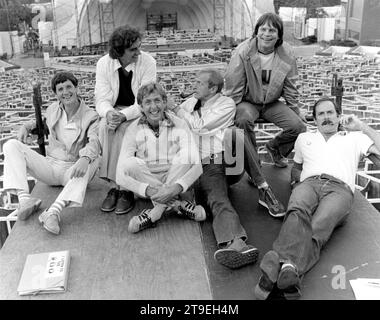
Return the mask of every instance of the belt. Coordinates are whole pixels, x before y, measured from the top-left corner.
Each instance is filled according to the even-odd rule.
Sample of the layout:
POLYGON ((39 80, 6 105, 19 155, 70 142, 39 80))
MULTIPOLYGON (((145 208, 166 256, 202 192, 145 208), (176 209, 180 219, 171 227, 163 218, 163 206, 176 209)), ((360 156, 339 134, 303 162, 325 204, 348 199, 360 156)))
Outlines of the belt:
POLYGON ((220 164, 224 163, 223 162, 223 152, 219 152, 221 153, 211 154, 210 156, 203 159, 202 160, 202 165, 205 165, 213 163, 220 164))
POLYGON ((333 176, 326 174, 320 174, 322 175, 317 175, 309 177, 311 179, 325 180, 329 180, 337 183, 341 185, 347 189, 352 193, 353 193, 351 188, 350 188, 348 184, 347 184, 341 180, 333 176))

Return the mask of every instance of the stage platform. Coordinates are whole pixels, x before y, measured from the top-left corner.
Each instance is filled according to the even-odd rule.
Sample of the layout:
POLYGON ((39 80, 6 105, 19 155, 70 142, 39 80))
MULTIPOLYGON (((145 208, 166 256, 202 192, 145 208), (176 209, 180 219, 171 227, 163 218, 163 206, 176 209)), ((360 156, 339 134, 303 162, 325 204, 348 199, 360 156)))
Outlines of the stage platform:
MULTIPOLYGON (((193 299, 229 299, 254 300, 254 288, 260 276, 259 263, 236 270, 230 270, 216 263, 213 258, 216 245, 210 221, 199 223, 182 219, 174 215, 167 215, 158 223, 156 228, 145 230, 137 234, 128 234, 127 228, 130 218, 151 204, 146 201, 139 200, 134 210, 127 215, 117 216, 113 213, 107 214, 101 212, 99 208, 108 188, 100 179, 95 179, 89 186, 84 208, 68 209, 62 217, 61 235, 55 236, 45 231, 38 223, 38 213, 26 221, 17 221, 11 233, 0 252, 0 299, 178 299, 182 300, 193 299), (72 256, 67 292, 20 298, 17 294, 17 287, 27 254, 69 249, 72 256)), ((380 278, 380 213, 357 191, 351 214, 345 225, 336 230, 323 252, 319 263, 305 277, 302 283, 302 299, 355 299, 349 279, 364 278, 380 278), (345 270, 344 275, 340 274, 339 288, 333 289, 337 270, 345 270)), ((231 188, 231 197, 249 237, 248 242, 259 248, 261 257, 269 250, 280 229, 281 221, 273 218, 257 202, 258 192, 244 179, 231 188)), ((278 197, 286 204, 290 194, 289 182, 290 169, 277 169, 270 165, 264 165, 264 172, 278 197)), ((41 210, 50 205, 60 190, 38 183, 32 193, 44 200, 41 210)), ((276 300, 282 297, 272 296, 276 300)))

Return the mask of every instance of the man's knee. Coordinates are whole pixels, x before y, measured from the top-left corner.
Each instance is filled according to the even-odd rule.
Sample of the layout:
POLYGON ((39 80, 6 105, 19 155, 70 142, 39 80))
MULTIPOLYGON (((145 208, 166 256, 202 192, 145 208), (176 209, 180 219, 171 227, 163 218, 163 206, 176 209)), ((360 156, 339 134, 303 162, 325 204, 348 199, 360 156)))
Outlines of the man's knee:
POLYGON ((23 144, 19 141, 15 139, 11 139, 6 142, 3 147, 3 151, 5 156, 10 153, 14 152, 15 150, 19 150, 22 145, 23 144))
POLYGON ((141 162, 142 160, 136 157, 131 157, 126 160, 118 164, 119 167, 121 172, 120 171, 121 174, 130 175, 135 172, 139 171, 140 167, 142 163, 141 162))
POLYGON ((300 120, 301 121, 294 122, 286 131, 290 134, 294 135, 296 137, 301 133, 306 132, 307 127, 306 127, 305 123, 300 120))
POLYGON ((246 102, 242 102, 237 106, 237 110, 235 118, 235 125, 238 127, 242 129, 247 129, 245 128, 250 127, 253 129, 256 118, 257 120, 258 114, 257 116, 254 108, 256 108, 251 104, 246 102))

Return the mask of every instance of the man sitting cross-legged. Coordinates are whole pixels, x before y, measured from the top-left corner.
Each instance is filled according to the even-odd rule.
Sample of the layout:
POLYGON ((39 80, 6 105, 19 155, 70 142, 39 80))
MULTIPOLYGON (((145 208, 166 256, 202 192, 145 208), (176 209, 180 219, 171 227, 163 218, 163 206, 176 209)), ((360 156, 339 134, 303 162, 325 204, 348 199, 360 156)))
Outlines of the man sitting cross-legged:
POLYGON ((294 186, 289 202, 286 216, 278 236, 273 245, 273 249, 264 255, 260 265, 262 275, 255 289, 257 299, 267 299, 276 285, 282 292, 287 299, 292 299, 300 296, 300 278, 318 262, 322 248, 326 244, 336 227, 342 224, 349 214, 354 197, 356 171, 361 156, 371 153, 380 155, 380 134, 353 115, 340 116, 340 111, 334 102, 327 97, 323 97, 314 104, 313 115, 317 125, 317 131, 301 133, 295 143, 294 165, 292 171, 292 179, 294 186), (346 131, 337 131, 340 123, 346 131))
POLYGON ((154 83, 141 86, 137 95, 137 100, 142 109, 143 115, 131 124, 125 134, 116 171, 116 182, 121 186, 143 198, 150 198, 154 205, 153 209, 146 209, 139 215, 133 217, 130 221, 128 231, 135 233, 152 226, 160 219, 165 210, 172 207, 182 216, 198 221, 205 220, 206 216, 203 207, 195 205, 188 201, 179 201, 179 195, 187 191, 190 186, 198 179, 202 172, 198 150, 194 140, 184 121, 166 112, 167 106, 167 96, 161 85, 154 83))
POLYGON ((221 91, 223 87, 223 78, 217 70, 211 69, 204 69, 197 74, 195 95, 180 106, 173 109, 179 117, 185 119, 197 139, 202 159, 203 173, 196 185, 197 195, 204 195, 213 215, 213 229, 219 249, 215 253, 214 257, 220 263, 231 268, 238 268, 256 261, 258 254, 258 250, 252 246, 246 244, 247 236, 245 231, 241 224, 237 213, 232 205, 228 196, 228 186, 239 181, 244 173, 244 169, 255 182, 259 189, 259 203, 269 209, 269 213, 275 217, 282 217, 286 211, 277 199, 262 174, 256 151, 243 130, 233 127, 236 108, 234 101, 230 98, 222 95, 221 91), (235 168, 231 167, 235 161, 235 168))
POLYGON ((88 182, 92 179, 98 167, 98 159, 101 149, 97 134, 98 130, 98 116, 95 111, 86 106, 85 102, 78 97, 78 81, 72 73, 66 72, 59 72, 53 78, 51 83, 53 92, 57 95, 58 100, 48 107, 46 113, 46 121, 50 134, 46 157, 42 156, 25 145, 28 135, 35 125, 34 120, 22 126, 18 134, 18 140, 12 139, 4 144, 4 189, 17 194, 19 199, 19 206, 17 213, 18 219, 25 220, 41 206, 41 200, 30 196, 27 180, 27 173, 46 184, 56 186, 65 186, 53 204, 39 216, 39 220, 45 229, 54 234, 59 234, 60 230, 59 224, 61 211, 66 207, 78 207, 82 206, 88 182))

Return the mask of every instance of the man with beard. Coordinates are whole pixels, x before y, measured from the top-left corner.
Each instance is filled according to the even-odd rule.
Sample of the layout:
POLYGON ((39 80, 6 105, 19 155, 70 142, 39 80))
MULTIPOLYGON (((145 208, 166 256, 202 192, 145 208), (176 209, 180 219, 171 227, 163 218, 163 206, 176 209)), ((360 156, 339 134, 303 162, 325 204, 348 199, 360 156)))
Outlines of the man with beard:
POLYGON ((292 179, 293 191, 290 198, 285 218, 278 237, 273 244, 273 249, 265 254, 260 265, 262 275, 255 289, 255 293, 258 299, 266 299, 276 285, 283 293, 285 298, 292 299, 300 296, 300 278, 318 262, 322 247, 326 244, 335 228, 343 223, 349 214, 354 197, 356 172, 360 158, 371 153, 380 155, 380 134, 353 115, 341 115, 334 101, 327 97, 323 97, 313 105, 313 116, 317 125, 317 131, 300 134, 295 143, 294 165, 292 171, 292 179), (340 124, 346 131, 337 131, 340 124))

